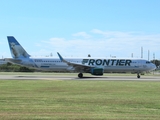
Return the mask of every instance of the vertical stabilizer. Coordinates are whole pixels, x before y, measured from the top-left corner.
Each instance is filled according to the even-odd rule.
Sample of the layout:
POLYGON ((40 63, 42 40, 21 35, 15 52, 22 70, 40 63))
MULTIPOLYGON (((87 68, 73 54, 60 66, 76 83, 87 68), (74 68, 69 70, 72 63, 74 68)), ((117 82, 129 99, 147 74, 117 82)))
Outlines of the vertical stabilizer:
POLYGON ((13 58, 26 58, 30 57, 30 56, 18 42, 13 36, 7 36, 9 46, 11 54, 13 58))

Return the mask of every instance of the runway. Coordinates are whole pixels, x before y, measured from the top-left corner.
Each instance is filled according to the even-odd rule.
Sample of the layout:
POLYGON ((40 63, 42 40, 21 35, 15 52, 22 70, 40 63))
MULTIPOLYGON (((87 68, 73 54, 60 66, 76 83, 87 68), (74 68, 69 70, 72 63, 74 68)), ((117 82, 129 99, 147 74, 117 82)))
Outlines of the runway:
POLYGON ((12 75, 14 74, 4 75, 0 75, 0 80, 83 80, 81 81, 90 80, 95 80, 116 81, 160 81, 160 76, 154 75, 156 76, 152 75, 142 75, 141 78, 138 79, 136 75, 137 74, 131 75, 124 75, 126 74, 120 75, 108 75, 107 77, 107 73, 105 76, 94 76, 88 75, 87 77, 87 75, 82 78, 78 78, 76 74, 71 74, 71 76, 68 72, 68 74, 53 74, 55 75, 51 74, 48 75, 44 74, 20 74, 12 75))

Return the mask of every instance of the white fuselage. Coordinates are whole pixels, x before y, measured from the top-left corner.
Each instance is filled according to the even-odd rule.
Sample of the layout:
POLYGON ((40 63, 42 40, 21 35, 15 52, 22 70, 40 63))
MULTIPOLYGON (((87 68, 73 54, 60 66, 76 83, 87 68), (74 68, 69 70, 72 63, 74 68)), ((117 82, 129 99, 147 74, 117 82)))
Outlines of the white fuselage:
MULTIPOLYGON (((111 58, 93 58, 87 57, 89 58, 65 58, 65 60, 69 62, 83 65, 92 66, 97 68, 101 68, 104 70, 104 74, 106 72, 131 72, 140 73, 142 72, 154 70, 156 67, 154 64, 146 60, 142 59, 133 59, 129 58, 125 59, 111 58)), ((15 59, 10 60, 8 59, 7 61, 25 66, 47 71, 74 71, 79 72, 78 70, 73 67, 68 65, 60 60, 59 58, 35 58, 29 57, 31 58, 24 58, 15 60, 15 59)), ((81 72, 86 72, 90 73, 90 69, 85 69, 87 70, 81 70, 81 72)))

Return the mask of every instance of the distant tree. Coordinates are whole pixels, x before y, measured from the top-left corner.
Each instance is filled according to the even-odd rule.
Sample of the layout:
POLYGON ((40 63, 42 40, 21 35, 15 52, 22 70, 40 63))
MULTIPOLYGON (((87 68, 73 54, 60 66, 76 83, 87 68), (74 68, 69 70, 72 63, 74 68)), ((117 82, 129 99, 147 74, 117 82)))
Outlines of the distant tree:
POLYGON ((36 70, 32 69, 22 66, 18 65, 9 63, 1 65, 0 66, 0 72, 33 72, 36 70))
POLYGON ((33 72, 35 70, 31 69, 30 69, 26 67, 21 66, 23 67, 20 67, 19 71, 22 72, 33 72))
POLYGON ((160 66, 160 60, 151 60, 151 62, 155 64, 157 67, 160 66))
POLYGON ((6 62, 8 63, 5 65, 10 66, 13 64, 8 62, 6 62))

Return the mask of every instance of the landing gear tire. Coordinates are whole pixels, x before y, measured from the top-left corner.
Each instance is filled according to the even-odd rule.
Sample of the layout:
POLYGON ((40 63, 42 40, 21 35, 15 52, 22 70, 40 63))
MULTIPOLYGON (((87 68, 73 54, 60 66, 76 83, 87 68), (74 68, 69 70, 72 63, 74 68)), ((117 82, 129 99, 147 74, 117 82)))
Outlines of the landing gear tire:
POLYGON ((137 78, 140 78, 140 76, 141 75, 137 74, 137 78))
POLYGON ((79 78, 82 78, 83 76, 82 72, 81 74, 80 72, 78 75, 79 78))

